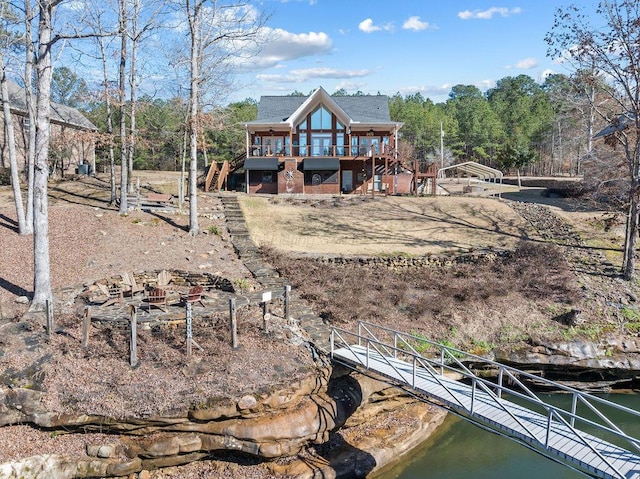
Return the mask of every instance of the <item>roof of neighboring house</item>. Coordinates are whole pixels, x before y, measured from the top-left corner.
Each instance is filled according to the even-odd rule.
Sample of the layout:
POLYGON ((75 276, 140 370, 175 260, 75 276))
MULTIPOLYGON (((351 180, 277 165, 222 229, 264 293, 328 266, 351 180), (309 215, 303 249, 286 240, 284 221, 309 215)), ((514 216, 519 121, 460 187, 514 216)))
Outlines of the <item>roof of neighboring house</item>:
POLYGON ((628 112, 621 115, 615 119, 607 126, 596 134, 595 134, 593 138, 596 139, 609 136, 617 132, 620 132, 624 130, 628 127, 635 124, 636 120, 636 115, 632 112, 628 112))
MULTIPOLYGON (((388 103, 388 97, 384 95, 363 95, 361 96, 331 96, 332 100, 356 123, 390 123, 390 118, 388 103)), ((264 123, 280 123, 286 120, 308 100, 311 96, 262 96, 259 103, 257 120, 251 124, 264 123)))
MULTIPOLYGON (((51 121, 71 125, 82 129, 91 130, 97 130, 97 127, 80 112, 77 109, 57 103, 51 102, 51 121)), ((12 110, 26 114, 27 110, 26 96, 24 89, 9 80, 8 85, 10 106, 12 110)))

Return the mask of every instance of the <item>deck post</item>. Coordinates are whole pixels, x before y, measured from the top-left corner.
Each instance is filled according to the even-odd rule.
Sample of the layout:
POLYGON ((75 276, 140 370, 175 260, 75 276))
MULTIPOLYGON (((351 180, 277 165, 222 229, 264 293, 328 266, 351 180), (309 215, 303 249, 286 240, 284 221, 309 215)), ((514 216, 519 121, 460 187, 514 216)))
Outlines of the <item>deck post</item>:
POLYGON ((236 305, 236 301, 234 297, 229 300, 230 322, 230 326, 232 342, 232 348, 236 350, 238 346, 237 333, 237 322, 236 305))
POLYGON ((497 397, 500 398, 502 397, 503 377, 504 368, 502 367, 499 368, 498 379, 498 388, 497 397))
POLYGON ((476 391, 476 381, 477 381, 475 377, 473 377, 472 380, 472 392, 471 401, 470 414, 473 414, 474 412, 475 399, 476 391))
POLYGON ((191 357, 192 353, 192 303, 188 301, 186 303, 186 339, 187 357, 191 357))
POLYGON ((269 322, 271 315, 269 311, 269 304, 272 298, 272 291, 267 291, 262 293, 262 307, 263 325, 263 329, 265 333, 269 333, 269 322))
POLYGON ((412 387, 415 388, 416 386, 416 356, 414 355, 412 355, 413 360, 412 377, 412 387))
POLYGON ((397 359, 397 345, 398 333, 394 331, 394 359, 397 359))
POLYGON ((131 367, 135 367, 137 364, 137 306, 131 305, 130 309, 130 363, 131 367))
POLYGON ((290 301, 291 285, 285 285, 284 290, 284 309, 285 321, 289 322, 290 318, 290 301))

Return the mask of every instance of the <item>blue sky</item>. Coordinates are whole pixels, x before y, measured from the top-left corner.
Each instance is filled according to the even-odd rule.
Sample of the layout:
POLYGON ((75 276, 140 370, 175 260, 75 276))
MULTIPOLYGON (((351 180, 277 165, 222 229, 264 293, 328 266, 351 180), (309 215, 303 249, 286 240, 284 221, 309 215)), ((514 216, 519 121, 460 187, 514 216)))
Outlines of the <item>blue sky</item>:
MULTIPOLYGON (((242 87, 235 92, 230 100, 241 100, 248 97, 257 99, 262 95, 282 95, 296 90, 306 93, 322 85, 330 93, 342 87, 350 93, 361 91, 367 94, 410 94, 418 92, 436 102, 445 101, 452 86, 459 84, 474 84, 484 91, 506 76, 527 74, 541 83, 548 72, 566 73, 564 67, 546 56, 547 46, 543 38, 552 27, 556 8, 567 5, 570 1, 528 0, 487 1, 465 0, 342 0, 270 0, 263 4, 265 10, 273 13, 268 24, 272 38, 258 58, 251 60, 260 67, 240 77, 242 87)), ((582 0, 581 4, 594 2, 582 0)))

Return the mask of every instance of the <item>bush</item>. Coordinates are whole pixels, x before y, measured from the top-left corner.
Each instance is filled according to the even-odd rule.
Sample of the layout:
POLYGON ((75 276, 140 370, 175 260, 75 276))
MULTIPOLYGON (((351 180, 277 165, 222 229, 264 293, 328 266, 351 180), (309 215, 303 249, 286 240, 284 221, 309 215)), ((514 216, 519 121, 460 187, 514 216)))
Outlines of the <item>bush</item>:
POLYGON ((8 168, 0 168, 0 186, 7 186, 11 184, 11 180, 10 169, 8 168))

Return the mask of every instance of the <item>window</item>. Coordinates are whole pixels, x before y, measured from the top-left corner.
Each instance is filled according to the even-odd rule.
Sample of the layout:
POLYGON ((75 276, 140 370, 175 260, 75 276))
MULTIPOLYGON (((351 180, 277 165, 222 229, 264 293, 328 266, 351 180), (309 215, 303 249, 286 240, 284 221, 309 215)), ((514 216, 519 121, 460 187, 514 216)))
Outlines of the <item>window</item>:
POLYGON ((322 106, 312 113, 311 118, 311 130, 331 130, 332 114, 322 106))
POLYGON ((318 186, 322 184, 338 184, 338 171, 326 170, 321 170, 319 171, 305 171, 305 184, 314 186, 318 186))
POLYGON ((273 172, 269 171, 264 171, 262 174, 262 183, 273 183, 273 172))
POLYGON ((25 117, 22 119, 23 129, 25 132, 29 132, 30 130, 30 121, 28 117, 25 117))

